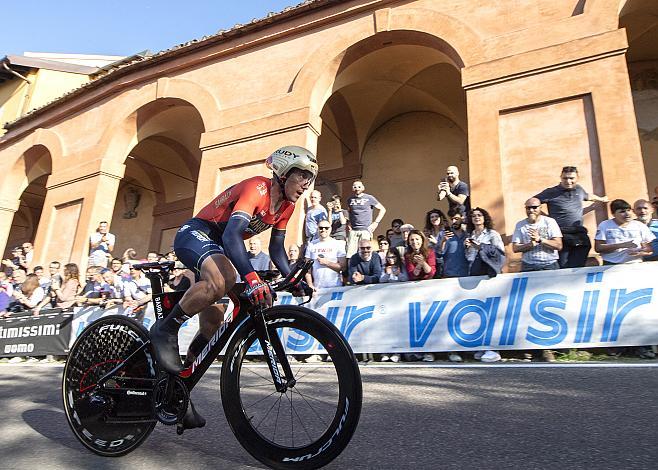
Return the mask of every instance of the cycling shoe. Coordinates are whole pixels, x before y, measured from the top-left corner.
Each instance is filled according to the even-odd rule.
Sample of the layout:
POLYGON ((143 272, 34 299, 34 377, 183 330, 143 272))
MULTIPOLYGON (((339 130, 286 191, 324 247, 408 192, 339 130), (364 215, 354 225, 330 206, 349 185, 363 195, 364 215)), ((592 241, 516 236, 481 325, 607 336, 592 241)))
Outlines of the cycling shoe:
POLYGON ((189 404, 182 422, 178 424, 177 429, 177 433, 180 435, 187 429, 201 428, 205 426, 206 422, 205 418, 198 413, 195 408, 191 400, 190 399, 189 404))
POLYGON ((178 341, 178 332, 173 332, 162 327, 162 321, 157 321, 150 330, 149 334, 150 336, 153 351, 156 357, 156 360, 162 369, 172 374, 178 374, 184 369, 180 359, 178 341))

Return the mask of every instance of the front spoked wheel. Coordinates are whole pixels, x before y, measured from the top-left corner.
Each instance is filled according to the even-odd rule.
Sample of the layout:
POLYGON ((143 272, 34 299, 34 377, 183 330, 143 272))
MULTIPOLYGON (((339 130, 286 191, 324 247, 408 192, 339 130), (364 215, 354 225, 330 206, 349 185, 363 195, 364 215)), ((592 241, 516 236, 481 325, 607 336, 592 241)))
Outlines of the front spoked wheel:
POLYGON ((143 326, 123 316, 107 316, 93 323, 84 330, 71 349, 64 370, 62 388, 64 410, 72 431, 81 443, 95 453, 104 456, 121 456, 137 448, 148 436, 157 423, 152 410, 152 398, 157 372, 150 348, 148 333, 143 326))
POLYGON ((319 468, 336 458, 348 444, 358 424, 362 400, 362 386, 357 362, 349 345, 334 325, 317 313, 305 308, 294 306, 277 306, 265 311, 265 317, 270 336, 278 335, 291 361, 294 383, 284 392, 277 392, 267 364, 246 361, 249 350, 262 354, 252 320, 247 320, 237 331, 227 349, 221 375, 221 396, 226 417, 236 437, 249 453, 270 467, 296 469, 319 468), (315 364, 300 364, 291 359, 293 354, 324 354, 328 356, 327 362, 315 364))

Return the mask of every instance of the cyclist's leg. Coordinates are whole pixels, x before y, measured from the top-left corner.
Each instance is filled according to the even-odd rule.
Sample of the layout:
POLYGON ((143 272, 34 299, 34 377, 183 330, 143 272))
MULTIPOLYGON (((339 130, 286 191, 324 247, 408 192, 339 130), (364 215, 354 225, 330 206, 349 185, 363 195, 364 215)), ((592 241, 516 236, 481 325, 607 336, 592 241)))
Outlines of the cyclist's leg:
POLYGON ((213 304, 199 313, 199 330, 189 346, 184 364, 184 367, 189 367, 204 349, 213 335, 217 330, 223 321, 227 306, 226 304, 213 304))
POLYGON ((163 320, 156 322, 150 333, 151 339, 158 362, 168 372, 176 374, 182 370, 178 346, 178 331, 181 325, 195 314, 205 309, 224 296, 227 291, 235 284, 236 277, 234 268, 228 259, 223 254, 215 253, 207 256, 201 263, 200 280, 188 289, 180 301, 163 320))

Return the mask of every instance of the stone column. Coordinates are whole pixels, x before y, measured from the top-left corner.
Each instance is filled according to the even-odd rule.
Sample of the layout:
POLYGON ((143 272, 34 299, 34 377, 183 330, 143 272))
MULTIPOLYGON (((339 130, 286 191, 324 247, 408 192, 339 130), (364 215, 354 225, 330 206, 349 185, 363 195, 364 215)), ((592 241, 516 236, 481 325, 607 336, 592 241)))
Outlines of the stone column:
POLYGON ((18 209, 20 204, 20 200, 3 197, 4 198, 0 198, 0 254, 4 253, 12 224, 13 222, 14 215, 18 209))
POLYGON ((89 237, 101 220, 111 221, 120 180, 123 176, 124 165, 103 161, 96 161, 98 169, 83 176, 71 179, 69 174, 54 175, 49 178, 44 206, 35 241, 37 264, 44 264, 54 260, 64 263, 70 262, 77 263, 82 273, 86 267, 88 260, 89 237))

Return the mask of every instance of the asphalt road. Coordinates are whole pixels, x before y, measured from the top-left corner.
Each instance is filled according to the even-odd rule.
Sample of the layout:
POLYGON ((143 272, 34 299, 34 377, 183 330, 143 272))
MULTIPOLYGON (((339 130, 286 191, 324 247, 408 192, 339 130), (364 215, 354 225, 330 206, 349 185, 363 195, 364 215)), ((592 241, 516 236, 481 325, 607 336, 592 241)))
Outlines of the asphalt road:
MULTIPOLYGON (((656 469, 658 458, 656 435, 658 412, 658 366, 591 367, 532 366, 420 367, 381 367, 369 365, 362 368, 364 391, 363 412, 358 430, 345 452, 327 468, 338 469, 491 469, 508 468, 531 469, 656 469)), ((0 366, 0 409, 1 423, 0 469, 208 469, 242 469, 263 467, 240 447, 227 426, 219 399, 218 387, 219 368, 212 368, 193 394, 195 402, 209 422, 205 429, 190 431, 179 437, 173 428, 159 425, 139 449, 122 458, 104 458, 93 455, 77 442, 68 427, 61 405, 60 393, 61 365, 4 365, 0 366)))

